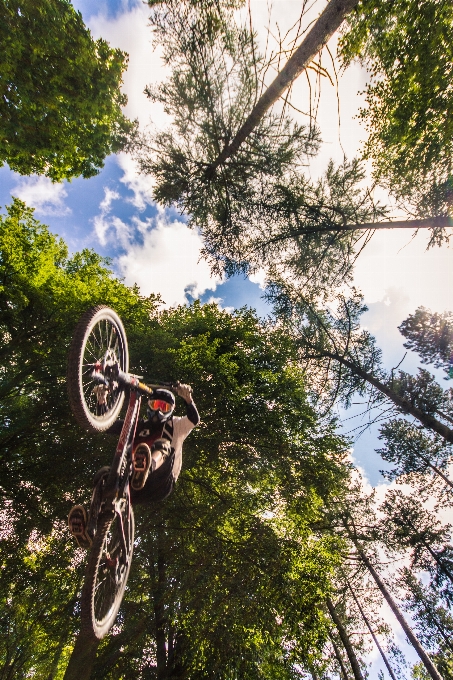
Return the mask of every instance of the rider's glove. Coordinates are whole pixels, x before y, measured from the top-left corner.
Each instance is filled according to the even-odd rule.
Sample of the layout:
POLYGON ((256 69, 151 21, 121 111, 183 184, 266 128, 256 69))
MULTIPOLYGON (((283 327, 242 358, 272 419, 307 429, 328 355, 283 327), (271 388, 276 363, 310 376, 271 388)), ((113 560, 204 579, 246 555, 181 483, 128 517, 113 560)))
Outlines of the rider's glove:
POLYGON ((192 389, 190 385, 178 383, 176 386, 175 390, 178 396, 182 397, 187 403, 191 402, 192 400, 192 389))

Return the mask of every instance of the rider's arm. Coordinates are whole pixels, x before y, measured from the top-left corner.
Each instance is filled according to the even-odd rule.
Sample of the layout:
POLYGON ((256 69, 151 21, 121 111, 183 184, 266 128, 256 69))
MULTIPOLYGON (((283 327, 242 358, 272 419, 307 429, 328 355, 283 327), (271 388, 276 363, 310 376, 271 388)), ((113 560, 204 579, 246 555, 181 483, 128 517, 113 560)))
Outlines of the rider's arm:
POLYGON ((193 400, 189 401, 191 402, 186 402, 186 414, 191 423, 195 426, 199 423, 200 419, 200 417, 196 406, 193 400))
POLYGON ((192 397, 192 389, 189 385, 183 384, 178 384, 175 391, 179 396, 183 398, 186 403, 186 413, 187 417, 194 427, 199 423, 200 419, 197 409, 192 397))

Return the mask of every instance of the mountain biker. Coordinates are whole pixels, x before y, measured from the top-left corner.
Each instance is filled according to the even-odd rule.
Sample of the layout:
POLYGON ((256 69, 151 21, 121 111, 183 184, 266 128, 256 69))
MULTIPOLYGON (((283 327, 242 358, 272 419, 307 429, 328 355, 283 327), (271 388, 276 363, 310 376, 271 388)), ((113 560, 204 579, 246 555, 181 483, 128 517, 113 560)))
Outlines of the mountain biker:
MULTIPOLYGON (((199 422, 200 418, 192 396, 192 388, 185 384, 178 384, 175 389, 176 393, 186 401, 186 415, 182 417, 174 416, 175 398, 171 391, 159 388, 154 390, 152 396, 148 401, 147 418, 139 420, 133 444, 132 459, 131 496, 131 504, 140 504, 163 500, 172 492, 182 466, 182 445, 186 437, 199 422)), ((91 547, 92 540, 87 531, 88 518, 85 508, 81 505, 75 505, 69 513, 68 522, 70 532, 81 548, 91 547)), ((117 435, 121 433, 123 421, 119 420, 105 432, 117 435)), ((95 478, 97 482, 99 473, 106 474, 110 468, 102 468, 95 478)))

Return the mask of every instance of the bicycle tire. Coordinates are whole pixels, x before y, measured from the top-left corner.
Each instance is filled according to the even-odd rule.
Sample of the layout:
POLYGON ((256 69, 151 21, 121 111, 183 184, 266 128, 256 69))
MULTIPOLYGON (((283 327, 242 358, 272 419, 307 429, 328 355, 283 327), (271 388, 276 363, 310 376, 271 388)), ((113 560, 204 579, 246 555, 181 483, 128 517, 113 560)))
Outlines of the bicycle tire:
POLYGON ((124 399, 124 389, 118 385, 108 393, 104 409, 101 413, 99 405, 93 391, 100 383, 91 378, 93 364, 97 361, 102 360, 109 351, 118 363, 121 370, 127 373, 129 366, 128 345, 125 331, 120 318, 113 310, 106 306, 99 305, 86 311, 80 319, 75 329, 69 351, 67 374, 67 384, 70 406, 79 425, 91 432, 102 432, 108 429, 116 420, 119 415, 124 399))
POLYGON ((128 552, 123 566, 108 564, 107 560, 119 562, 120 548, 117 529, 118 525, 118 515, 114 515, 113 519, 100 515, 98 523, 98 527, 89 556, 81 599, 81 628, 84 633, 100 640, 108 633, 114 623, 121 605, 129 574, 132 560, 135 523, 133 510, 129 500, 125 504, 125 510, 122 514, 124 522, 129 516, 128 535, 126 541, 128 552))

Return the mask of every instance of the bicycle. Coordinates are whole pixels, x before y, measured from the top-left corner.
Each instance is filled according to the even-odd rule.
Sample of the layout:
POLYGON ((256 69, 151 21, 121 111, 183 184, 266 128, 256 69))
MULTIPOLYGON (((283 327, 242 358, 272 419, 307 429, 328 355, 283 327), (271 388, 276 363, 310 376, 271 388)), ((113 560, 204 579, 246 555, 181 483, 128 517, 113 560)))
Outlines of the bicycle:
POLYGON ((92 540, 81 597, 81 627, 83 632, 102 640, 113 625, 121 605, 131 566, 134 540, 134 515, 130 500, 130 481, 132 470, 132 452, 142 397, 151 397, 156 387, 176 388, 176 383, 162 383, 148 386, 140 381, 140 377, 128 373, 129 361, 127 338, 121 319, 112 309, 100 304, 84 313, 76 326, 69 351, 67 381, 70 406, 79 425, 91 432, 105 432, 117 419, 128 390, 129 401, 122 429, 111 466, 100 470, 95 477, 88 519, 87 531, 92 540))

